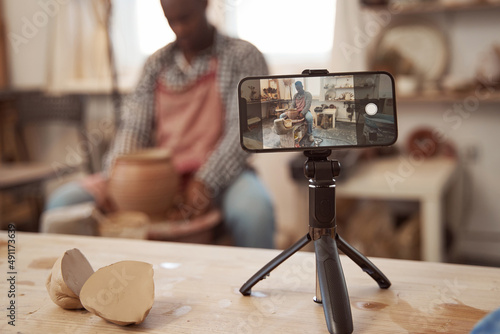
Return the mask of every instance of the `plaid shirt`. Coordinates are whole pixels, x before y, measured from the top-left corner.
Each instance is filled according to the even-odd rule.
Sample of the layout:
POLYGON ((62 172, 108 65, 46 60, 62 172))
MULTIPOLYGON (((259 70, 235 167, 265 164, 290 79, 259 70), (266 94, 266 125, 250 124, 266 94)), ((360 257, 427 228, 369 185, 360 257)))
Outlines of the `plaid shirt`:
POLYGON ((225 36, 216 32, 213 46, 200 54, 193 61, 187 70, 179 60, 179 51, 174 42, 157 51, 146 61, 141 78, 134 92, 125 98, 122 111, 121 123, 114 141, 105 159, 104 166, 104 175, 108 175, 114 160, 118 155, 132 152, 143 148, 154 147, 155 90, 158 79, 168 88, 181 90, 193 83, 200 77, 209 70, 211 57, 216 57, 218 62, 217 73, 217 82, 226 117, 224 131, 215 149, 210 155, 204 165, 198 170, 195 177, 200 180, 216 194, 228 186, 246 167, 248 154, 240 148, 239 132, 237 87, 240 80, 247 76, 268 75, 268 70, 264 57, 256 47, 245 41, 225 36))

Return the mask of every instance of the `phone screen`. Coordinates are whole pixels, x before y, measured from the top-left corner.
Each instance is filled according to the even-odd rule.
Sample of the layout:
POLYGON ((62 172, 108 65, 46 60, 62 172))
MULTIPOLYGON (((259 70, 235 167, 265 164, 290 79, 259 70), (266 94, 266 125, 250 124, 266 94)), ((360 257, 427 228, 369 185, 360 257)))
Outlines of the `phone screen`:
POLYGON ((251 152, 327 149, 379 146, 388 146, 394 144, 397 138, 397 124, 394 78, 388 72, 353 72, 321 75, 298 75, 250 77, 241 80, 238 87, 241 144, 244 149, 251 152))

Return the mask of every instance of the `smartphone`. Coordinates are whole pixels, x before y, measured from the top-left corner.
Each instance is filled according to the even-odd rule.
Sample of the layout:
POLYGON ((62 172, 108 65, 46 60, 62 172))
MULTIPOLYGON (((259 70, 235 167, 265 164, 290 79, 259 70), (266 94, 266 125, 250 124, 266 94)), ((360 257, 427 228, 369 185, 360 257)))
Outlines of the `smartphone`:
POLYGON ((354 148, 359 147, 388 146, 395 143, 398 135, 394 78, 389 72, 316 73, 276 76, 248 77, 241 80, 238 86, 240 133, 240 141, 243 149, 250 152, 297 151, 304 150, 354 148))

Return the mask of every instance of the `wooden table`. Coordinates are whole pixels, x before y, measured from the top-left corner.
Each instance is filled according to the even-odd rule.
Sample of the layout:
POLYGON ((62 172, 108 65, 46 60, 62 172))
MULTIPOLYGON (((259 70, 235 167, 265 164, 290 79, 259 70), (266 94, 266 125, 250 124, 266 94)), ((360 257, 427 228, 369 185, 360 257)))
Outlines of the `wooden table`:
POLYGON ((434 261, 438 262, 444 260, 444 239, 443 198, 446 191, 456 178, 458 166, 456 161, 450 158, 439 157, 423 160, 419 160, 401 156, 384 158, 372 161, 362 165, 344 182, 339 182, 336 188, 337 196, 394 200, 412 200, 419 201, 421 205, 421 234, 422 250, 421 259, 428 261, 434 261))
MULTIPOLYGON (((9 271, 6 260, 8 235, 4 231, 0 235, 0 258, 3 277, 0 283, 2 316, 0 322, 0 333, 68 333, 72 334, 97 333, 327 333, 322 307, 312 301, 315 291, 315 258, 313 253, 298 252, 255 286, 250 297, 244 297, 238 291, 241 285, 263 265, 277 254, 278 250, 270 250, 121 239, 111 239, 92 237, 30 234, 18 232, 15 236, 15 284, 16 328, 7 324, 6 314, 9 271), (51 301, 45 289, 45 281, 54 262, 64 251, 76 247, 84 253, 95 269, 123 260, 137 260, 152 263, 155 271, 155 303, 145 322, 140 325, 125 328, 109 323, 85 310, 71 311, 61 309, 51 301)), ((500 306, 500 269, 425 262, 416 262, 376 258, 371 260, 392 280, 392 287, 382 291, 374 281, 346 257, 341 256, 350 297, 355 333, 466 333, 485 315, 500 306)))

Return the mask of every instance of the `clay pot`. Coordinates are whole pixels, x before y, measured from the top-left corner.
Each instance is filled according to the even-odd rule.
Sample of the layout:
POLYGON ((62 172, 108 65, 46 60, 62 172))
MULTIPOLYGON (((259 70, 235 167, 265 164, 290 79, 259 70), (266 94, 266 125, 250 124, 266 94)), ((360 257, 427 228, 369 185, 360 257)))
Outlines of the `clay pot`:
POLYGON ((151 220, 164 219, 168 210, 172 207, 174 197, 178 189, 179 183, 179 177, 174 167, 170 152, 171 151, 159 149, 150 149, 131 154, 123 155, 117 158, 112 169, 109 184, 109 195, 120 211, 138 211, 147 214, 151 220))
POLYGON ((289 109, 287 112, 288 117, 293 120, 294 119, 296 119, 298 117, 299 111, 296 109, 289 109))

